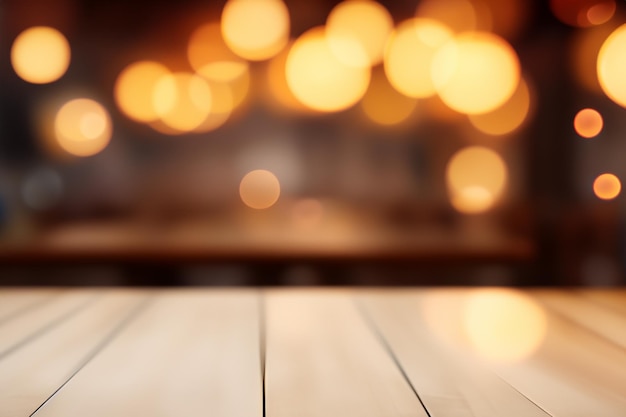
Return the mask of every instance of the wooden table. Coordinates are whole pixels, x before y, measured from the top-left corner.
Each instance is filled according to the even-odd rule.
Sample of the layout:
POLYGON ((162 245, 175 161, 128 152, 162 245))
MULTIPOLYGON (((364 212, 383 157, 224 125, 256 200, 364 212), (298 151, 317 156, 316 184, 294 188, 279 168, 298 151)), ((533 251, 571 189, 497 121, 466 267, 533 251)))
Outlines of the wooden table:
POLYGON ((163 290, 141 289, 0 289, 0 417, 147 416, 277 417, 416 416, 446 417, 501 416, 626 417, 626 291, 538 290, 524 292, 508 289, 285 289, 163 290))

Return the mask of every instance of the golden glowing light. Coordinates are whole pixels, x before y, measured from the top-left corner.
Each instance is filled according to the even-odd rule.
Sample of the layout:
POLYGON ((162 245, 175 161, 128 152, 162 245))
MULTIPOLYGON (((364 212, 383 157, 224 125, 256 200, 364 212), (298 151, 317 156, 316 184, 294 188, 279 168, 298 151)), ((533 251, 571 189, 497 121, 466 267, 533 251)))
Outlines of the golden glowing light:
POLYGON ((328 17, 326 27, 326 34, 331 49, 337 58, 348 65, 359 66, 371 66, 381 62, 386 41, 393 28, 393 20, 388 11, 378 2, 370 0, 350 0, 343 1, 333 8, 328 17))
POLYGON ((488 7, 478 9, 472 1, 468 0, 424 0, 419 2, 416 13, 416 17, 430 19, 438 21, 445 25, 453 31, 457 33, 466 31, 481 30, 489 30, 491 27, 491 18, 488 7))
POLYGON ((213 22, 202 25, 195 30, 190 37, 187 49, 187 56, 190 64, 195 71, 211 83, 221 83, 227 85, 230 89, 233 109, 239 107, 247 98, 250 85, 250 79, 249 64, 231 51, 223 39, 219 23, 213 22))
POLYGON ((597 69, 598 79, 602 89, 609 98, 621 106, 626 107, 626 77, 623 75, 626 74, 626 23, 616 29, 606 40, 599 51, 597 62, 597 69))
POLYGON ((421 98, 432 96, 436 92, 431 77, 431 68, 433 59, 438 50, 452 38, 453 34, 448 28, 435 20, 425 19, 410 19, 400 24, 390 37, 385 54, 384 63, 385 72, 391 84, 400 92, 410 97, 421 98))
POLYGON ((576 32, 570 47, 570 52, 571 62, 570 67, 574 72, 576 79, 582 86, 595 93, 603 93, 598 79, 597 64, 598 54, 604 42, 608 37, 616 28, 615 24, 608 24, 590 28, 576 32))
POLYGON ((484 133, 492 135, 504 135, 512 132, 519 128, 527 118, 530 108, 530 94, 528 86, 522 78, 514 94, 501 106, 492 111, 487 113, 470 115, 468 116, 472 125, 484 133))
POLYGON ((200 133, 208 132, 216 129, 225 124, 230 117, 234 109, 234 103, 231 89, 227 84, 212 82, 208 82, 211 93, 211 106, 210 111, 206 118, 200 125, 193 129, 193 132, 200 133))
POLYGON ((431 72, 435 86, 439 95, 446 105, 459 112, 469 114, 477 114, 489 112, 504 104, 514 93, 520 81, 520 65, 517 55, 511 46, 503 39, 495 35, 484 32, 470 32, 461 34, 441 48, 434 59, 431 72))
POLYGON ((574 119, 574 129, 579 135, 585 138, 591 138, 597 136, 602 131, 603 125, 603 118, 599 112, 590 108, 579 110, 574 119))
POLYGON ((409 118, 413 113, 417 105, 417 100, 402 94, 392 87, 382 70, 375 69, 372 74, 372 78, 368 89, 360 103, 362 109, 368 118, 378 124, 387 126, 401 123, 409 118))
POLYGON ((203 25, 194 30, 189 39, 187 47, 187 58, 192 68, 197 72, 206 65, 215 62, 233 62, 245 64, 245 61, 233 53, 225 42, 221 32, 221 25, 217 22, 211 22, 203 25))
POLYGON ((18 76, 28 82, 36 84, 43 84, 55 81, 64 75, 68 68, 70 61, 70 46, 66 38, 58 30, 48 27, 39 26, 30 28, 20 33, 13 43, 11 50, 11 63, 18 76))
POLYGON ((361 99, 368 87, 370 76, 370 68, 364 68, 349 66, 338 60, 332 52, 326 39, 324 29, 318 27, 305 32, 293 45, 287 58, 286 69, 287 83, 294 96, 306 106, 318 111, 327 112, 334 112, 343 110, 352 106, 361 99))
POLYGON ((470 295, 465 305, 464 316, 464 325, 467 336, 471 344, 479 355, 489 360, 509 362, 522 360, 533 354, 541 345, 545 339, 547 328, 547 320, 546 315, 542 307, 527 295, 513 290, 497 289, 478 290, 470 295))
POLYGON ((201 77, 193 74, 182 72, 164 75, 156 84, 153 93, 153 102, 154 108, 160 119, 166 126, 181 132, 189 132, 200 126, 209 115, 212 107, 212 93, 208 82, 201 77))
POLYGON ((196 72, 210 82, 219 83, 227 86, 230 90, 233 109, 239 106, 244 102, 248 96, 251 78, 248 64, 244 62, 228 61, 220 61, 207 64, 196 72))
POLYGON ((280 184, 277 178, 272 172, 265 170, 255 170, 246 174, 241 181, 239 191, 242 201, 249 207, 256 209, 265 209, 274 205, 280 196, 280 184))
POLYGON ((250 60, 265 60, 277 54, 288 42, 290 25, 289 15, 286 5, 280 0, 228 0, 224 7, 222 15, 222 33, 225 41, 232 51, 244 58, 250 60))
POLYGON ((286 65, 289 49, 284 49, 283 51, 270 60, 266 68, 266 82, 267 92, 268 104, 272 105, 280 110, 286 110, 302 112, 312 112, 298 100, 291 91, 287 83, 286 74, 286 65))
POLYGON ((616 10, 616 5, 615 0, 550 0, 550 7, 554 15, 562 22, 575 27, 588 27, 594 25, 599 25, 608 21, 612 18, 616 10))
POLYGON ((130 118, 142 122, 149 122, 158 119, 158 115, 153 102, 153 94, 155 86, 160 79, 169 73, 169 70, 164 66, 156 62, 146 61, 140 61, 127 66, 119 75, 116 81, 114 89, 114 95, 117 105, 124 114, 130 118))
POLYGON ((508 175, 506 164, 498 154, 490 149, 478 146, 471 146, 458 151, 447 164, 446 175, 447 186, 453 207, 460 212, 469 214, 484 212, 491 208, 502 194, 507 183, 508 175))
POLYGON ((54 120, 54 129, 57 142, 62 149, 70 154, 77 156, 90 156, 98 153, 104 149, 108 144, 111 138, 112 132, 112 125, 110 115, 104 107, 94 100, 83 98, 79 98, 70 101, 64 104, 58 111, 54 120))
POLYGON ((614 175, 609 173, 605 173, 598 176, 595 180, 593 184, 593 189, 596 196, 601 199, 606 200, 611 200, 615 198, 620 194, 621 190, 621 183, 619 179, 614 175))

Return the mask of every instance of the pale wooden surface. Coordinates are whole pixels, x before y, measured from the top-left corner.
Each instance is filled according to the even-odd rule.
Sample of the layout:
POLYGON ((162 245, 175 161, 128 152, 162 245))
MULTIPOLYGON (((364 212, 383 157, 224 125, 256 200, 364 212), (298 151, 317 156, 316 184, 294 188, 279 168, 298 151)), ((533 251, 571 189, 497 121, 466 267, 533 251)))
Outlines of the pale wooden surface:
POLYGON ((554 417, 626 417, 626 310, 626 290, 563 290, 522 291, 498 289, 222 289, 141 290, 112 289, 0 289, 0 417, 148 416, 317 417, 371 416, 432 417, 554 417))

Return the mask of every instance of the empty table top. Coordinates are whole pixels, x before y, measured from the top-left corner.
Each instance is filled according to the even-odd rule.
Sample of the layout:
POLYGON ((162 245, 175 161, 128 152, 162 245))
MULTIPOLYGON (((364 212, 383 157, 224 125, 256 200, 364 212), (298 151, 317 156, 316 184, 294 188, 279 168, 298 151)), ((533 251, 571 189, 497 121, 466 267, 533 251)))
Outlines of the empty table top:
POLYGON ((146 289, 112 288, 90 289, 0 289, 0 417, 145 416, 288 417, 403 416, 459 417, 484 416, 581 416, 624 417, 626 413, 626 290, 519 290, 498 288, 464 289, 322 289, 146 289))

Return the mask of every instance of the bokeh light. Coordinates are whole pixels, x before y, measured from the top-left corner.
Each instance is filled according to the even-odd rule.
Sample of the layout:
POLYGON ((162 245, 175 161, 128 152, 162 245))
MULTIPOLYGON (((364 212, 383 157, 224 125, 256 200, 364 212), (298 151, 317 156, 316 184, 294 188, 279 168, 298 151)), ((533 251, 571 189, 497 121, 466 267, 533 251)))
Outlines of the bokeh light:
POLYGON ((64 35, 54 28, 39 26, 30 28, 20 33, 13 43, 11 50, 11 63, 18 76, 28 82, 36 84, 43 84, 55 81, 64 75, 70 65, 70 46, 64 35))
POLYGON ((289 53, 291 45, 290 45, 269 61, 266 68, 266 78, 267 82, 263 85, 266 87, 266 98, 268 98, 268 104, 280 110, 285 110, 299 112, 313 112, 299 101, 294 95, 287 84, 286 73, 286 63, 289 53))
POLYGON ((626 74, 626 23, 616 29, 606 40, 599 51, 597 62, 597 75, 602 89, 609 98, 621 106, 626 107, 626 77, 623 75, 626 74))
POLYGON ((598 54, 604 42, 617 26, 612 21, 611 23, 582 30, 576 32, 570 45, 570 66, 578 83, 585 88, 594 93, 603 93, 598 79, 597 64, 598 54))
POLYGON ((220 24, 216 22, 211 22, 198 27, 190 36, 187 48, 187 58, 194 71, 212 83, 221 83, 227 85, 231 91, 232 105, 233 109, 242 105, 248 96, 251 80, 248 62, 233 53, 226 44, 222 36, 220 24))
POLYGON ((364 68, 349 66, 338 60, 332 52, 326 39, 324 28, 318 27, 306 32, 294 43, 287 58, 286 67, 286 73, 288 85, 297 99, 307 106, 315 110, 325 112, 334 112, 343 110, 352 106, 361 99, 368 87, 370 76, 370 68, 364 68))
POLYGON ((520 65, 517 55, 512 47, 503 39, 495 35, 484 32, 467 32, 461 34, 441 48, 433 59, 432 72, 433 81, 439 95, 446 105, 459 112, 469 114, 487 113, 504 104, 514 93, 520 81, 520 65))
POLYGON ((486 5, 468 0, 423 0, 419 2, 416 13, 416 17, 430 19, 438 21, 445 25, 453 31, 457 33, 476 30, 491 30, 491 16, 488 8, 486 5))
POLYGON ((250 60, 265 60, 277 54, 288 42, 290 25, 289 15, 286 5, 280 0, 228 0, 224 7, 222 15, 222 33, 225 41, 232 51, 244 58, 250 60))
POLYGON ((252 171, 246 174, 241 181, 239 191, 241 199, 247 206, 256 209, 265 209, 274 205, 279 198, 280 194, 280 184, 278 178, 270 171, 261 169, 252 171))
POLYGON ((585 138, 592 138, 598 135, 603 130, 603 119, 601 115, 596 109, 586 108, 579 111, 576 115, 573 122, 576 133, 585 138))
POLYGON ((487 148, 479 146, 471 146, 458 151, 449 161, 446 171, 446 182, 453 207, 460 212, 470 214, 486 212, 495 204, 504 191, 508 178, 508 171, 505 163, 499 154, 487 148))
POLYGON ((231 89, 227 84, 207 81, 210 88, 211 96, 211 103, 209 112, 202 123, 193 129, 193 132, 198 133, 202 133, 212 131, 224 125, 229 119, 234 109, 234 103, 231 89))
POLYGON ((62 149, 72 155, 79 156, 90 156, 98 153, 104 149, 108 144, 111 138, 112 132, 112 125, 110 116, 107 110, 100 104, 93 100, 85 98, 78 98, 65 103, 57 112, 54 122, 55 135, 58 143, 62 149))
POLYGON ((550 0, 550 7, 553 14, 562 22, 571 26, 578 27, 588 27, 594 25, 599 25, 608 21, 612 18, 616 10, 616 5, 615 0, 550 0))
POLYGON ((486 289, 471 293, 465 305, 464 314, 464 326, 468 339, 478 354, 486 359, 495 361, 510 362, 522 360, 533 354, 542 344, 545 338, 547 330, 547 321, 546 314, 542 307, 527 295, 516 291, 504 289, 486 289))
POLYGON ((593 184, 593 188, 595 195, 599 198, 603 200, 611 200, 615 198, 620 194, 621 190, 621 183, 619 179, 613 174, 609 173, 605 173, 598 176, 595 180, 593 184))
POLYGON ((170 72, 164 65, 159 63, 150 61, 140 61, 127 66, 119 75, 116 81, 114 91, 114 96, 117 104, 121 111, 128 117, 137 121, 144 122, 154 121, 159 117, 155 109, 153 98, 154 89, 158 81, 170 72))
POLYGON ((503 105, 488 113, 468 115, 469 119, 472 125, 479 130, 484 133, 492 135, 504 135, 512 132, 519 128, 527 118, 529 114, 531 102, 529 89, 527 84, 522 78, 517 88, 513 94, 503 105))
POLYGON ((447 27, 436 21, 428 19, 410 19, 401 23, 390 37, 385 54, 384 68, 391 84, 400 92, 410 97, 421 98, 432 96, 436 93, 431 77, 431 69, 432 61, 437 51, 452 38, 453 34, 447 27))
POLYGON ((245 61, 232 52, 226 43, 222 35, 220 23, 216 22, 210 22, 200 26, 194 30, 189 39, 187 47, 187 57, 191 67, 198 72, 201 68, 210 63, 221 62, 232 62, 245 63, 245 61))
POLYGON ((397 91, 389 82, 381 68, 375 68, 372 73, 372 78, 368 89, 360 103, 362 110, 368 118, 378 124, 385 126, 395 125, 403 122, 411 116, 417 106, 417 99, 409 97, 397 91))
POLYGON ((189 132, 201 125, 209 115, 212 105, 212 93, 208 82, 201 77, 190 73, 179 72, 165 75, 156 83, 153 94, 153 103, 160 120, 170 128, 183 132, 189 132))
POLYGON ((370 0, 351 0, 342 2, 333 8, 328 17, 326 25, 326 34, 331 49, 337 58, 348 65, 359 66, 371 66, 381 62, 386 41, 393 28, 393 21, 391 15, 380 3, 370 0))
POLYGON ((219 83, 228 87, 231 95, 233 109, 242 105, 246 101, 250 89, 251 77, 248 64, 244 62, 228 61, 220 61, 207 64, 198 70, 196 74, 200 75, 210 82, 219 83))

